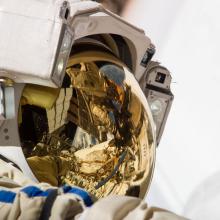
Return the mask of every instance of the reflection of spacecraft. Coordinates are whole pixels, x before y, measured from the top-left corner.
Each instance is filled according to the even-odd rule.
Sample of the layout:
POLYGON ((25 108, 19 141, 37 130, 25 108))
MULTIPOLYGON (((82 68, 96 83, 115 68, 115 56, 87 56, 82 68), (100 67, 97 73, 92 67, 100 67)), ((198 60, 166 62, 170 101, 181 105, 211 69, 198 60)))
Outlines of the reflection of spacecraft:
POLYGON ((129 24, 117 16, 107 11, 99 4, 88 1, 77 2, 73 1, 49 1, 41 2, 34 0, 23 0, 23 6, 20 1, 16 0, 11 5, 9 0, 1 3, 3 9, 0 13, 1 19, 0 66, 0 154, 7 158, 19 166, 24 173, 36 180, 45 181, 45 176, 39 175, 37 164, 42 158, 53 157, 56 162, 66 167, 65 171, 58 174, 56 184, 68 183, 83 187, 99 197, 114 193, 144 197, 152 176, 155 158, 156 134, 152 115, 145 96, 141 89, 145 92, 153 110, 154 119, 159 130, 157 137, 159 142, 170 105, 166 100, 173 95, 169 92, 170 77, 169 72, 151 61, 155 50, 149 38, 145 36, 143 31, 129 24), (164 105, 156 103, 165 100, 164 105), (153 79, 157 84, 152 84, 153 79))

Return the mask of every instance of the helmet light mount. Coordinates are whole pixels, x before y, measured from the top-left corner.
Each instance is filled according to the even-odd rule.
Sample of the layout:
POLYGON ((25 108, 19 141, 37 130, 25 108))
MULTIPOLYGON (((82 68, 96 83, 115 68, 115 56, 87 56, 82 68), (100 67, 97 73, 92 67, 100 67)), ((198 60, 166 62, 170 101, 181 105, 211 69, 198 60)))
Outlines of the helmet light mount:
POLYGON ((145 73, 140 81, 139 81, 143 91, 144 91, 146 97, 150 106, 156 127, 157 139, 157 145, 159 145, 165 126, 168 117, 172 104, 174 97, 171 91, 171 87, 170 87, 172 80, 171 74, 170 73, 168 69, 160 65, 160 63, 158 62, 151 61, 148 65, 145 73))

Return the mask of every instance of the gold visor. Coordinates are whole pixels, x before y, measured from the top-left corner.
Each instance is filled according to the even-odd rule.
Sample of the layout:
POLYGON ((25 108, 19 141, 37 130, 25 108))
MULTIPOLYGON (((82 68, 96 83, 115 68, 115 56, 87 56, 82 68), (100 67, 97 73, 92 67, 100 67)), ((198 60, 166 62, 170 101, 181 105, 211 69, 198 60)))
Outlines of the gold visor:
POLYGON ((149 186, 153 172, 155 156, 155 136, 151 116, 148 110, 147 102, 136 80, 126 67, 116 58, 108 54, 95 53, 91 52, 73 55, 69 59, 62 87, 58 89, 53 89, 41 86, 26 85, 20 104, 20 112, 19 127, 21 143, 23 151, 32 170, 38 180, 50 183, 54 185, 70 184, 84 188, 98 198, 106 196, 110 194, 129 195, 140 197, 144 197, 149 186))

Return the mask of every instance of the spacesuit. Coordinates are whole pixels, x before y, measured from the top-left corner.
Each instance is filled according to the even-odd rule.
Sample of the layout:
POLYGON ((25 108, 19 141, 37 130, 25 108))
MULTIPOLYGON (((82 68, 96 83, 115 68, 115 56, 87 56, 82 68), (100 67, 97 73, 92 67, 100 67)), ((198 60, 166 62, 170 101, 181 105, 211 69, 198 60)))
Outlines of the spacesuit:
POLYGON ((155 149, 159 142, 173 98, 170 88, 171 77, 168 70, 156 62, 150 61, 156 49, 143 31, 131 25, 93 1, 76 1, 48 0, 43 2, 34 0, 23 0, 23 5, 18 0, 1 2, 0 21, 1 40, 0 45, 0 190, 0 207, 2 219, 137 219, 177 219, 174 214, 155 208, 149 208, 142 200, 145 196, 152 178, 155 160, 155 149))
POLYGON ((1 169, 0 170, 0 206, 1 214, 0 219, 81 219, 87 220, 109 219, 116 220, 123 219, 127 220, 140 219, 148 219, 157 220, 161 219, 178 220, 185 219, 167 211, 153 207, 148 207, 146 203, 140 199, 133 197, 112 195, 102 199, 94 203, 95 198, 92 198, 92 196, 84 190, 80 188, 66 185, 59 188, 53 187, 46 183, 41 183, 37 184, 25 176, 20 170, 9 163, 0 160, 1 169))

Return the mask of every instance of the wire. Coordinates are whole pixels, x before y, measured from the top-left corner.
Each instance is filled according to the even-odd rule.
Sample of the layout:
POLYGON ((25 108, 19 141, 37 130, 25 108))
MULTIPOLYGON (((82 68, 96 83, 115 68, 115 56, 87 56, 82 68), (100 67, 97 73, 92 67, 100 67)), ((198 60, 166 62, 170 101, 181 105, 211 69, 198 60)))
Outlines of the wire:
POLYGON ((95 187, 95 189, 98 189, 107 183, 117 172, 120 166, 123 162, 127 154, 127 150, 125 151, 124 151, 120 157, 118 162, 111 174, 103 180, 98 183, 95 187))

